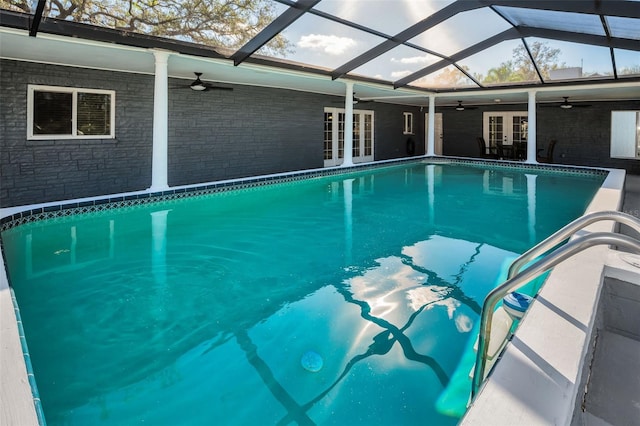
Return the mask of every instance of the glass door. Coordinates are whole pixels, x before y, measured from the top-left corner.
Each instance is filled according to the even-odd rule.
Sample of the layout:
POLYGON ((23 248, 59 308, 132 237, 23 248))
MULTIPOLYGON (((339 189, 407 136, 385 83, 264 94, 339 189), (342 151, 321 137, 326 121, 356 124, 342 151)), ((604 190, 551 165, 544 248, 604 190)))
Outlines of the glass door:
POLYGON ((520 111, 512 112, 487 112, 483 113, 483 136, 487 142, 487 145, 503 159, 518 160, 522 160, 526 159, 528 126, 528 112, 520 111))
MULTIPOLYGON (((324 167, 336 166, 342 164, 344 156, 344 144, 345 114, 343 109, 337 108, 325 108, 324 113, 324 167)), ((352 157, 354 163, 368 162, 373 161, 374 153, 374 139, 373 135, 374 127, 374 120, 373 111, 354 110, 353 119, 353 142, 352 157)))

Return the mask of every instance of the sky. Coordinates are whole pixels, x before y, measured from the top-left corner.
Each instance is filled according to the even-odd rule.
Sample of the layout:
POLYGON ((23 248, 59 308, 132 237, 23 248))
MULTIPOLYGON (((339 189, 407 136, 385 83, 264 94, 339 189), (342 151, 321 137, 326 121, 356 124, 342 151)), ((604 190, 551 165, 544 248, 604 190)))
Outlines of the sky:
MULTIPOLYGON (((385 39, 307 13, 286 29, 282 34, 291 42, 293 52, 283 58, 293 61, 333 69, 381 43, 385 39)), ((323 0, 315 7, 319 10, 368 27, 389 35, 394 35, 450 4, 454 0, 323 0)), ((439 24, 409 41, 414 44, 444 55, 450 55, 510 28, 507 22, 488 7, 461 13, 439 24)), ((351 72, 393 82, 438 61, 439 57, 405 46, 399 46, 351 72)), ((559 62, 569 67, 583 67, 585 73, 612 73, 609 49, 543 39, 527 39, 528 43, 541 41, 561 51, 559 62)), ((587 28, 595 34, 602 32, 599 17, 587 15, 530 11, 510 7, 503 9, 517 21, 525 19, 533 25, 545 28, 556 28, 581 31, 587 28)), ((499 44, 485 51, 462 60, 459 65, 468 66, 471 73, 486 75, 488 70, 512 59, 513 49, 522 44, 519 38, 499 44)), ((636 52, 620 52, 622 62, 640 65, 640 54, 636 52)), ((618 19, 615 24, 622 36, 631 31, 632 20, 618 19)), ((278 10, 284 10, 285 6, 276 3, 278 10)))

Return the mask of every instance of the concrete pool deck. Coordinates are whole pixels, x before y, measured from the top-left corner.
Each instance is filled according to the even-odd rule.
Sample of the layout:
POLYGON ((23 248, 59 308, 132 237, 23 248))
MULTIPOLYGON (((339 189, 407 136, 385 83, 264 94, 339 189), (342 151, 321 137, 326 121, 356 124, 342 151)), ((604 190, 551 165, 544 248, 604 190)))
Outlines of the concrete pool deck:
MULTIPOLYGON (((571 424, 583 401, 593 404, 593 411, 587 409, 575 424, 607 424, 599 405, 602 401, 594 391, 590 399, 582 398, 583 376, 586 356, 590 351, 593 332, 597 327, 596 315, 605 277, 631 283, 640 287, 640 270, 621 260, 620 253, 603 246, 589 249, 555 268, 543 290, 523 321, 518 333, 507 347, 502 359, 465 417, 461 420, 461 424, 571 424), (600 420, 600 423, 586 423, 590 419, 600 420)), ((0 268, 0 378, 0 424, 38 425, 38 421, 28 378, 7 277, 4 268, 0 268)), ((589 207, 588 212, 600 210, 621 210, 640 217, 640 176, 629 176, 625 184, 625 171, 612 171, 589 207)), ((612 222, 602 222, 588 227, 587 232, 610 231, 614 228, 612 222)), ((603 354, 595 354, 594 365, 602 365, 603 354)), ((608 393, 606 380, 600 380, 599 386, 608 393)), ((629 234, 636 231, 621 229, 629 234)))

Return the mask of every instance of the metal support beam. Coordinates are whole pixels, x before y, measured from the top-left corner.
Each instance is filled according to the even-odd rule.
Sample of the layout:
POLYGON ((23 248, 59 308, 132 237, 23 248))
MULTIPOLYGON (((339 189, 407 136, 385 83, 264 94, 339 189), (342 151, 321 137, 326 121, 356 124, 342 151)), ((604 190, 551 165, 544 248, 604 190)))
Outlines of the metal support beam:
POLYGON ((636 40, 601 36, 588 34, 542 28, 528 27, 515 27, 507 30, 448 57, 430 66, 417 71, 401 79, 394 82, 394 88, 402 87, 417 79, 429 74, 484 50, 503 41, 517 38, 536 37, 566 41, 570 42, 637 51, 640 51, 640 43, 636 40))
POLYGON ((46 0, 38 0, 38 3, 36 7, 36 10, 31 20, 29 30, 29 36, 34 37, 37 35, 38 30, 42 17, 45 5, 46 5, 46 0))
POLYGON ((334 70, 332 73, 333 80, 339 78, 351 71, 385 53, 395 47, 404 43, 422 33, 459 13, 483 7, 477 0, 468 0, 462 1, 458 0, 403 31, 399 33, 391 39, 385 41, 334 70))
POLYGON ((614 48, 618 48, 627 50, 640 51, 640 44, 637 40, 603 36, 566 31, 532 27, 517 27, 523 37, 537 37, 571 42, 585 44, 614 48))
POLYGON ((487 48, 506 40, 520 38, 520 34, 517 28, 511 28, 459 52, 453 55, 448 58, 413 73, 406 77, 396 81, 394 84, 394 88, 402 87, 417 79, 434 72, 467 57, 482 51, 487 48))
MULTIPOLYGON (((605 32, 607 39, 611 39, 611 37, 612 37, 610 28, 606 19, 603 15, 600 15, 600 20, 603 28, 605 32)), ((619 79, 618 78, 616 63, 614 50, 613 48, 609 48, 610 51, 610 55, 612 66, 614 77, 615 79, 619 79)))
POLYGON ((565 0, 544 1, 536 0, 519 0, 515 2, 512 0, 478 0, 483 6, 492 7, 501 7, 501 6, 561 12, 583 13, 587 14, 602 15, 633 18, 640 18, 640 8, 637 7, 637 2, 628 0, 585 1, 565 0))
POLYGON ((529 46, 524 37, 521 40, 526 51, 540 81, 544 84, 544 78, 537 64, 529 46))
POLYGON ((231 56, 236 66, 244 61, 255 52, 275 37, 282 31, 294 22, 315 5, 322 0, 298 0, 296 3, 280 15, 266 27, 231 56))

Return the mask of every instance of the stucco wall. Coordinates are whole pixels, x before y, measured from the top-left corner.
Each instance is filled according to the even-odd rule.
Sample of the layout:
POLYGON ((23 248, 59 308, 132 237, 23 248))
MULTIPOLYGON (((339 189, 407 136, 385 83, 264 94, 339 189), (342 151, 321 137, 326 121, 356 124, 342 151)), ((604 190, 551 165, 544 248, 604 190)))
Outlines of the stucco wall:
MULTIPOLYGON (((554 162, 563 164, 622 168, 633 173, 640 173, 640 160, 623 160, 610 158, 611 111, 622 110, 640 110, 640 100, 620 102, 589 102, 590 107, 566 109, 537 106, 537 133, 538 147, 546 149, 550 140, 554 139, 558 141, 554 154, 554 162)), ((484 111, 527 111, 527 104, 520 105, 505 105, 486 107, 463 111, 447 110, 443 112, 443 149, 445 155, 478 157, 478 149, 476 138, 482 135, 482 117, 484 111)))
MULTIPOLYGON (((2 60, 0 69, 0 207, 6 207, 141 190, 150 187, 153 131, 153 76, 2 60), (100 140, 27 140, 27 84, 33 84, 116 90, 116 138, 100 140)), ((236 85, 233 91, 194 92, 185 87, 189 81, 169 79, 169 186, 195 184, 224 179, 323 167, 323 107, 342 107, 343 98, 295 91, 236 85)), ((416 155, 424 153, 423 119, 418 109, 379 103, 365 103, 354 108, 373 110, 375 115, 375 160, 406 157, 406 137, 402 135, 404 111, 414 112, 416 155)))

